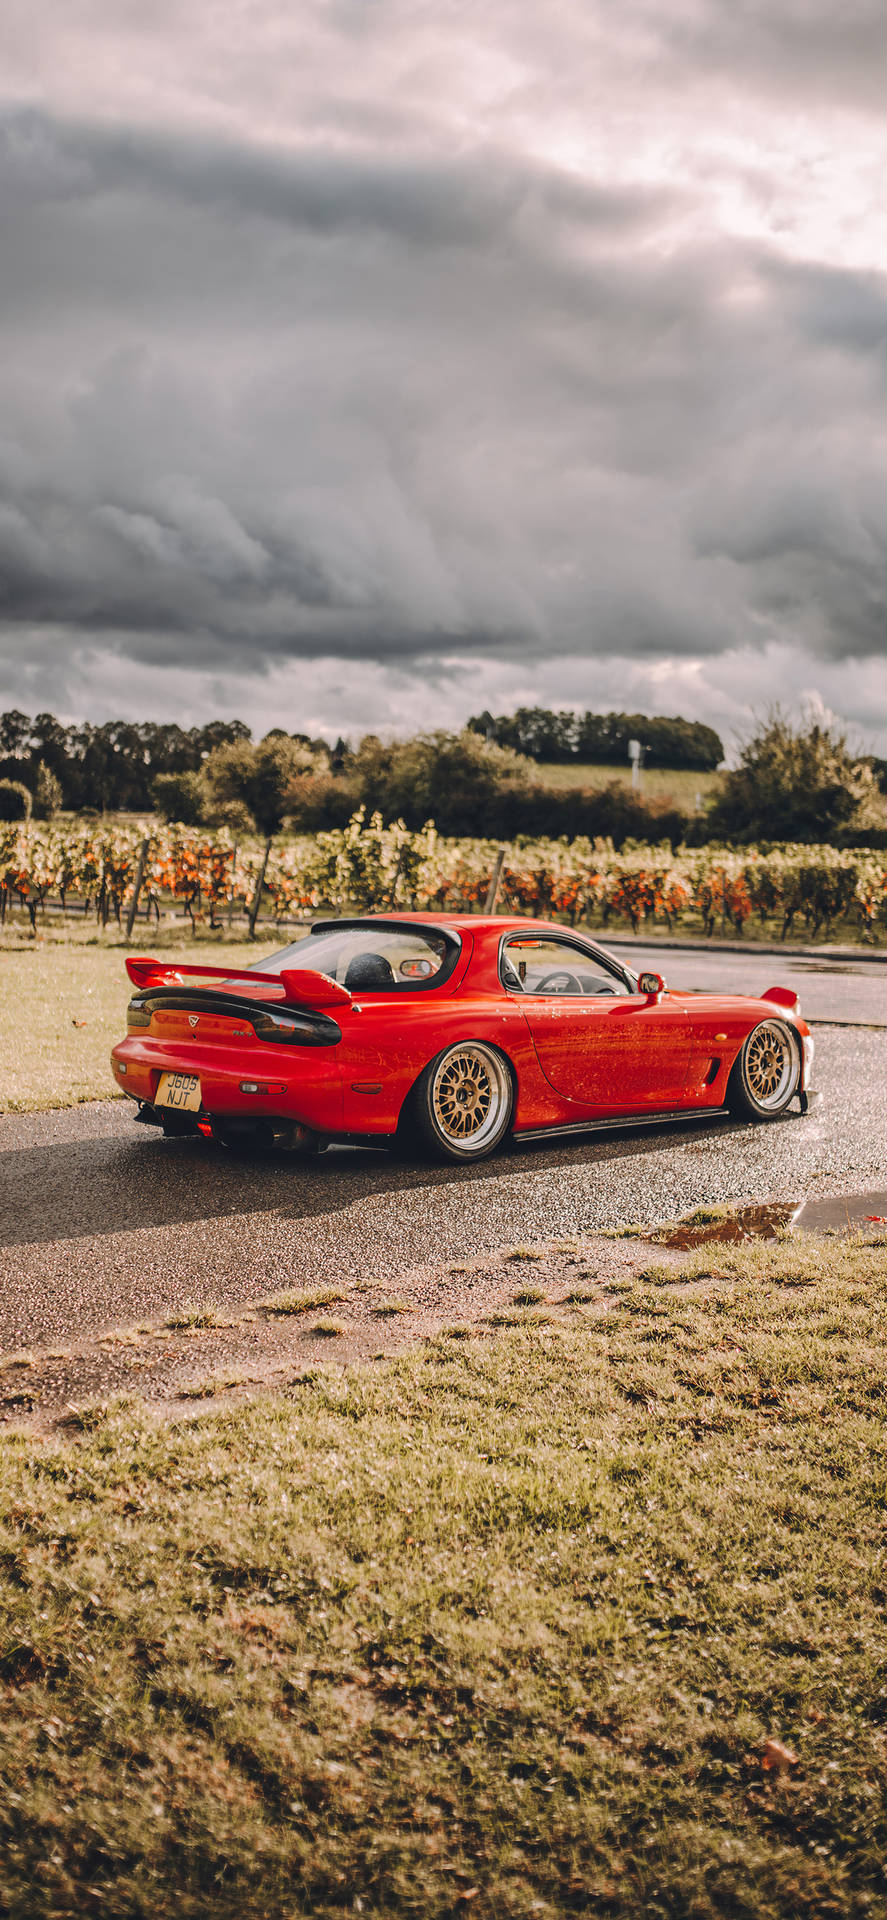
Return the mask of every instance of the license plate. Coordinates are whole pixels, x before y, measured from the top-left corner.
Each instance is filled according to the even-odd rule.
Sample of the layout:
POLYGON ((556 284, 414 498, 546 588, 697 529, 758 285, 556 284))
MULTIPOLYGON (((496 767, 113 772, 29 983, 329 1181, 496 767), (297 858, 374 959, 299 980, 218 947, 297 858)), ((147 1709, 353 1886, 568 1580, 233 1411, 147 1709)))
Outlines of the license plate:
POLYGON ((160 1077, 156 1098, 156 1106, 192 1112, 199 1112, 201 1105, 200 1079, 196 1076, 165 1072, 160 1077))

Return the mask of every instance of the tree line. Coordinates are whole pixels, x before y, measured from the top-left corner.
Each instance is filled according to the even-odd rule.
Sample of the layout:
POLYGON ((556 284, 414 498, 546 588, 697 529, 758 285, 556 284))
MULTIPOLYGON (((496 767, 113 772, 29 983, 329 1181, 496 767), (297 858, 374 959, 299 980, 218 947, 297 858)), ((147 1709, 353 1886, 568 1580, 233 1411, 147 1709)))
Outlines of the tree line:
POLYGON ((241 721, 215 721, 187 732, 174 725, 120 722, 66 728, 46 713, 33 720, 17 711, 0 716, 0 818, 50 818, 60 810, 90 813, 157 811, 167 821, 276 834, 284 823, 309 832, 343 827, 360 805, 416 830, 433 817, 442 833, 469 834, 482 819, 491 834, 607 834, 621 844, 626 837, 681 837, 686 817, 679 809, 645 801, 621 782, 608 789, 555 791, 544 785, 532 760, 467 728, 456 734, 441 730, 387 743, 369 733, 353 748, 341 739, 335 745, 276 727, 256 743, 241 721))
POLYGON ((649 800, 615 777, 606 785, 557 789, 547 785, 535 760, 469 726, 457 734, 439 730, 388 743, 369 733, 353 748, 274 728, 256 743, 240 721, 215 721, 200 729, 127 723, 65 728, 48 714, 31 721, 17 711, 0 716, 0 819, 50 818, 62 808, 83 813, 154 811, 167 821, 189 826, 228 827, 236 834, 276 834, 283 825, 307 833, 344 828, 359 807, 417 831, 429 820, 448 836, 607 838, 620 848, 628 841, 685 843, 824 840, 836 844, 882 844, 887 834, 877 783, 878 763, 855 756, 842 730, 811 714, 795 724, 776 708, 742 747, 736 767, 725 771, 707 809, 692 814, 668 797, 649 800))
POLYGON ((251 738, 250 730, 241 720, 213 720, 203 726, 186 730, 173 723, 112 721, 102 725, 82 724, 66 726, 50 713, 40 713, 33 719, 17 709, 0 714, 0 777, 23 782, 39 805, 38 781, 49 805, 75 811, 145 811, 153 806, 153 785, 159 774, 196 771, 216 746, 251 738))
POLYGON ((495 744, 512 749, 537 762, 626 765, 630 741, 637 740, 643 749, 643 765, 657 768, 715 771, 725 757, 721 737, 709 726, 680 717, 652 716, 612 711, 606 713, 563 711, 521 707, 514 714, 494 716, 488 712, 469 718, 468 727, 495 744))
MULTIPOLYGON (((143 811, 153 807, 155 783, 160 776, 197 774, 217 748, 253 740, 250 728, 239 719, 212 720, 200 727, 183 728, 174 723, 114 721, 66 726, 49 712, 32 718, 16 709, 0 714, 0 778, 23 781, 39 806, 42 798, 68 810, 143 811), (36 792, 41 767, 44 796, 36 792)), ((483 714, 470 718, 467 728, 493 745, 508 749, 534 762, 580 762, 625 766, 629 740, 638 739, 644 749, 644 766, 713 771, 723 759, 723 744, 714 729, 682 718, 621 713, 555 712, 540 708, 522 708, 507 716, 483 714)), ((276 728, 266 738, 289 738, 337 775, 362 754, 363 742, 353 751, 342 738, 331 748, 325 740, 276 728)))

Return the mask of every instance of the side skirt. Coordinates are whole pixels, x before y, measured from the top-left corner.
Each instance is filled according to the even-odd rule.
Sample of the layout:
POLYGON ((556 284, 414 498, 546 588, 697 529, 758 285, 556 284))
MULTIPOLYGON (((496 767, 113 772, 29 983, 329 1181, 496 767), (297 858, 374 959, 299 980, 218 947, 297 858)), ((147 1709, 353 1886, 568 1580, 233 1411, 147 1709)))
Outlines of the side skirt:
POLYGON ((602 1131, 620 1131, 625 1128, 656 1127, 690 1121, 730 1117, 730 1109, 725 1106, 698 1109, 672 1110, 636 1115, 622 1115, 596 1119, 570 1122, 549 1127, 514 1131, 512 1137, 516 1144, 525 1141, 542 1141, 571 1135, 602 1131))

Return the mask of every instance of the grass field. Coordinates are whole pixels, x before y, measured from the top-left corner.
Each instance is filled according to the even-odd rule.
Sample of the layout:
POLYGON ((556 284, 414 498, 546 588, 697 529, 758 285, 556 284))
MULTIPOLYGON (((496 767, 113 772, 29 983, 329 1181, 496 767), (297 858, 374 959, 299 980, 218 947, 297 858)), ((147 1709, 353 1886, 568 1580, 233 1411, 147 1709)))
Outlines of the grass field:
MULTIPOLYGON (((125 951, 139 951, 146 941, 135 937, 129 949, 120 938, 114 946, 97 943, 93 924, 91 944, 80 944, 72 938, 0 947, 0 1110, 23 1111, 77 1104, 81 1101, 112 1097, 116 1091, 108 1060, 110 1048, 125 1033, 125 1011, 131 989, 123 966, 125 951)), ((264 949, 248 942, 219 944, 183 942, 179 933, 173 942, 152 935, 147 951, 159 946, 166 957, 190 960, 203 956, 215 963, 251 964, 264 949)), ((264 948, 265 953, 283 943, 273 937, 264 948)))
MULTIPOLYGON (((654 768, 643 770, 638 791, 642 798, 653 799, 671 798, 677 805, 693 810, 699 793, 704 803, 719 790, 721 781, 720 773, 707 773, 684 769, 671 770, 654 768)), ((547 786, 559 789, 578 787, 599 788, 614 781, 631 786, 631 769, 628 763, 624 766, 587 763, 540 763, 537 768, 539 778, 547 786)))
POLYGON ((71 1434, 0 1441, 0 1910, 12 1920, 62 1920, 92 1913, 143 1920, 277 1920, 364 1912, 381 1918, 598 1914, 622 1920, 871 1920, 887 1911, 885 1555, 887 1288, 884 1247, 802 1241, 693 1255, 679 1280, 653 1265, 626 1292, 493 1334, 436 1340, 392 1364, 302 1375, 279 1397, 162 1426, 132 1404, 81 1415, 71 1434))

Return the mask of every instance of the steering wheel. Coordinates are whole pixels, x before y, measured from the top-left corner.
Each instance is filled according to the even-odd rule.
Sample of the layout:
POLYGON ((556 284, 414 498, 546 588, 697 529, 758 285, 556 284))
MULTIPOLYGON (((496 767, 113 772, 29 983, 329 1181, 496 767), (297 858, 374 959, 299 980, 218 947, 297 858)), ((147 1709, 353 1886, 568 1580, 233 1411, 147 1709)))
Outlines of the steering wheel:
POLYGON ((545 976, 537 984, 533 990, 537 993, 549 992, 581 995, 583 990, 580 982, 576 975, 568 971, 555 971, 545 976))

